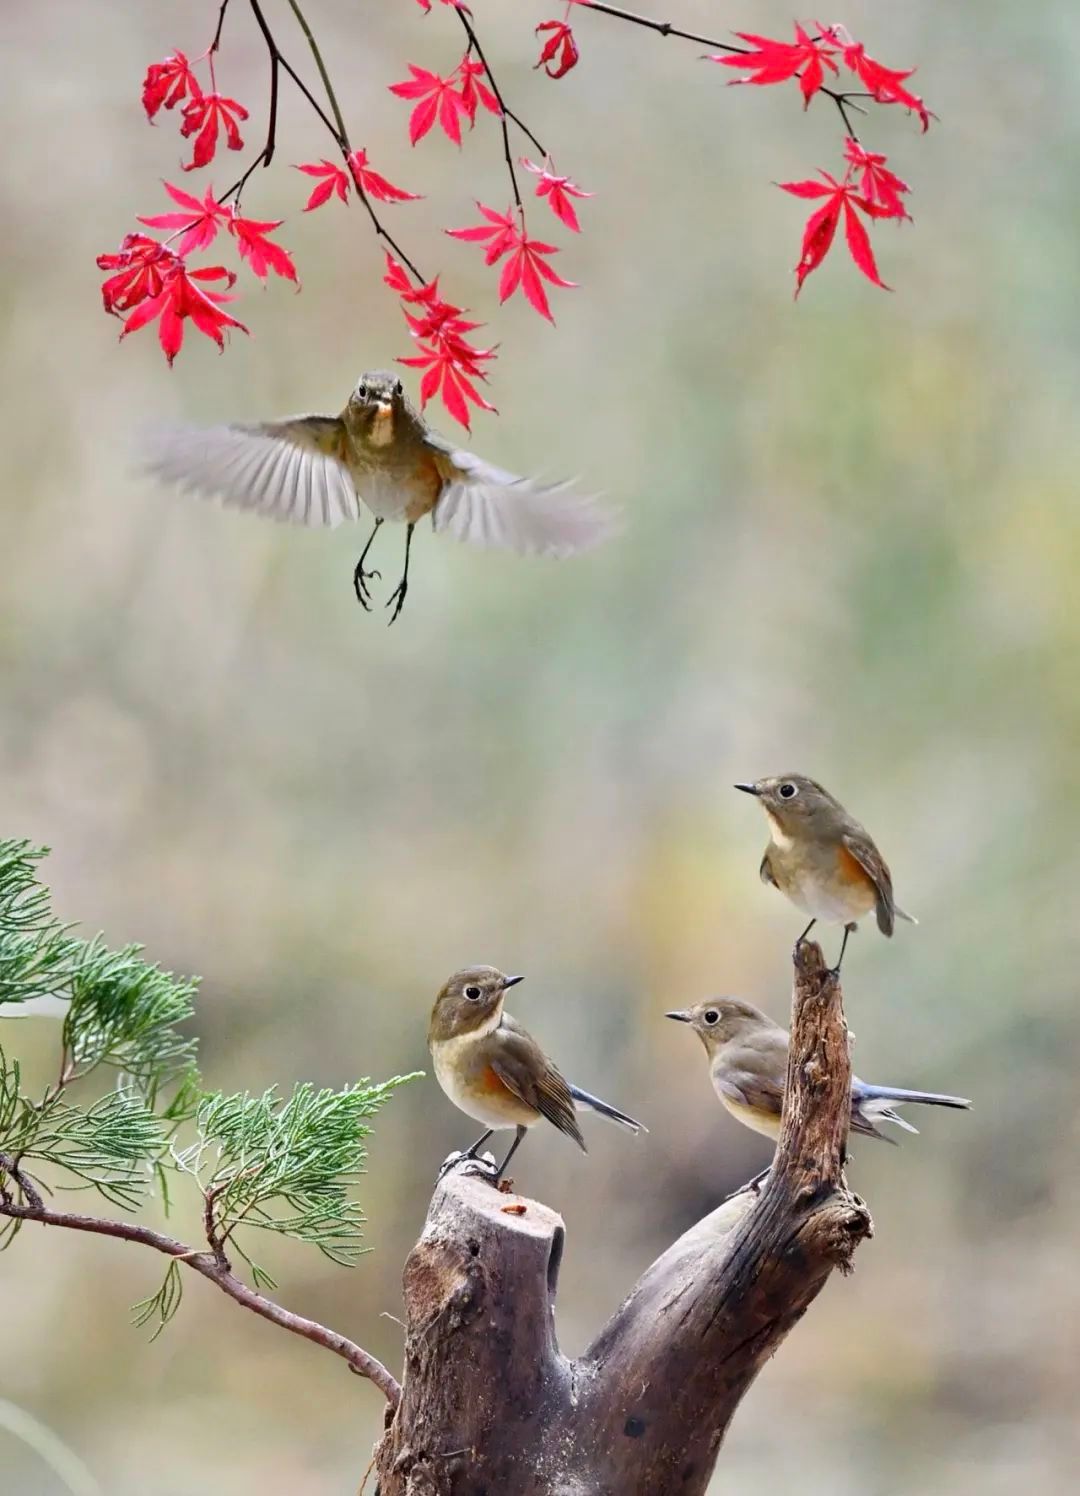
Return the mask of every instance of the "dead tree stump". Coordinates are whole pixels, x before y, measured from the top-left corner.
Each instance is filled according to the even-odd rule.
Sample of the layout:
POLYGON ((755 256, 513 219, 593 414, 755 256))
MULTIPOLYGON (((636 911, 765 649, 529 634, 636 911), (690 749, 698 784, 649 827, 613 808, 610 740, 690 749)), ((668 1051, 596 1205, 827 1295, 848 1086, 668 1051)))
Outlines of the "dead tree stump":
POLYGON ((560 1217, 541 1203, 499 1193, 481 1178, 452 1173, 435 1189, 424 1231, 405 1264, 404 1289, 407 1333, 402 1397, 377 1450, 378 1496, 699 1496, 708 1486, 726 1428, 755 1375, 810 1304, 834 1267, 847 1271, 856 1245, 873 1231, 867 1207, 847 1189, 843 1168, 850 1102, 849 1046, 840 986, 815 943, 796 947, 791 1044, 783 1124, 772 1169, 759 1194, 737 1194, 696 1224, 654 1262, 583 1356, 572 1362, 559 1351, 553 1317, 565 1232, 560 1217))

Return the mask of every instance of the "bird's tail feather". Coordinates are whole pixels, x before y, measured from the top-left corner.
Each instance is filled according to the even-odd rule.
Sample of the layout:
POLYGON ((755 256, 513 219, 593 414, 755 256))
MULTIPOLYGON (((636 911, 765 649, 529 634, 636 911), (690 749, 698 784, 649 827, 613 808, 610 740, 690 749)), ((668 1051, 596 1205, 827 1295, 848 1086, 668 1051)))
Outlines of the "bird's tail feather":
POLYGON ((919 925, 918 919, 899 906, 894 904, 894 912, 895 916, 914 925, 919 925))
POLYGON ((934 1105, 963 1109, 971 1109, 971 1100, 953 1095, 867 1084, 860 1082, 855 1089, 855 1098, 858 1103, 877 1101, 934 1105))
POLYGON ((575 1102, 579 1107, 594 1111, 635 1134, 648 1131, 643 1125, 623 1112, 576 1086, 570 1085, 569 1090, 575 1102))

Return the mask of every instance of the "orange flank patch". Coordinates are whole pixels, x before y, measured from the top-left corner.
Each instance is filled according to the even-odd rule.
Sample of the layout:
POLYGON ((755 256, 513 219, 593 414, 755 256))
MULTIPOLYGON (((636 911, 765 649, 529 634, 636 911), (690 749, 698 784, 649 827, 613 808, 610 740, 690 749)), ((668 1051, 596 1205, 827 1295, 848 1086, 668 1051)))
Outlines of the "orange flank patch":
POLYGON ((406 518, 409 523, 416 523, 432 510, 442 493, 444 479, 434 458, 430 453, 426 452, 418 459, 415 477, 409 484, 410 495, 406 510, 406 518))
POLYGON ((841 882, 857 887, 873 886, 873 880, 859 861, 845 846, 839 846, 838 851, 838 875, 841 882))
POLYGON ((489 1065, 482 1071, 478 1081, 478 1088, 488 1094, 505 1094, 508 1089, 493 1067, 489 1065))

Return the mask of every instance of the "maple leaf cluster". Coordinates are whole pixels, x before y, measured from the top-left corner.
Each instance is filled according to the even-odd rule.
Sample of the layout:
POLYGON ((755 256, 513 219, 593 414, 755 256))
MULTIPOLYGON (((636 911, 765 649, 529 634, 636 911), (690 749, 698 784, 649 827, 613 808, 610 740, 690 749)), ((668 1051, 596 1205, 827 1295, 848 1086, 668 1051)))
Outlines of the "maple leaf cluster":
POLYGON ((449 414, 468 430, 470 424, 468 404, 494 413, 495 407, 478 392, 475 382, 487 379, 482 366, 497 356, 494 348, 478 348, 469 343, 468 336, 484 324, 465 320, 462 309, 444 300, 439 293, 438 278, 429 283, 414 285, 404 268, 391 254, 387 253, 384 281, 399 297, 403 313, 417 348, 415 355, 398 358, 401 364, 426 371, 421 378, 420 395, 422 407, 438 393, 449 414))
MULTIPOLYGON (((483 325, 441 294, 439 277, 425 279, 379 217, 383 207, 417 200, 422 195, 397 185, 374 168, 366 149, 352 147, 317 43, 304 28, 325 89, 325 109, 283 55, 258 6, 253 6, 270 57, 271 91, 266 142, 236 183, 217 195, 210 185, 199 195, 166 181, 170 211, 137 217, 143 229, 126 234, 117 252, 99 256, 104 310, 124 320, 121 338, 156 321, 161 346, 170 365, 181 348, 187 323, 222 347, 228 330, 249 331, 227 308, 237 276, 224 265, 191 263, 219 243, 231 244, 241 265, 265 283, 271 273, 299 286, 293 257, 272 237, 284 222, 244 216, 240 197, 254 170, 274 157, 279 77, 293 81, 334 139, 333 155, 295 164, 312 183, 303 211, 312 213, 334 199, 360 202, 385 250, 384 282, 398 298, 414 349, 398 361, 420 372, 420 404, 436 399, 467 429, 472 409, 495 410, 480 391, 497 350, 472 340, 483 325)), ((883 289, 867 226, 880 219, 907 220, 908 185, 892 170, 885 155, 865 148, 850 119, 870 104, 895 105, 918 117, 924 133, 933 115, 908 85, 913 70, 892 69, 877 61, 841 26, 795 22, 792 41, 739 31, 731 42, 716 41, 707 59, 739 74, 729 82, 762 86, 796 83, 806 109, 820 96, 837 107, 845 133, 843 171, 778 184, 785 192, 814 204, 795 271, 796 294, 829 253, 841 224, 851 258, 864 277, 883 289), (843 91, 842 77, 850 76, 855 87, 843 91)), ((390 93, 410 105, 406 128, 413 147, 436 131, 460 149, 481 120, 499 134, 511 191, 507 210, 477 201, 478 222, 443 230, 448 237, 481 248, 485 265, 499 270, 495 290, 501 304, 518 293, 539 316, 554 323, 550 290, 576 287, 550 263, 560 249, 530 227, 529 214, 549 210, 563 230, 581 233, 578 204, 592 195, 556 169, 548 152, 525 123, 506 105, 479 40, 473 10, 461 0, 415 0, 425 19, 439 10, 465 32, 465 51, 449 71, 408 61, 406 77, 387 85, 390 93), (524 134, 533 152, 514 157, 510 131, 524 134), (535 178, 528 204, 518 169, 535 178)), ((148 66, 142 89, 142 106, 151 124, 174 111, 182 139, 191 143, 185 173, 208 168, 226 152, 243 152, 248 109, 218 90, 214 69, 230 0, 223 0, 211 46, 192 62, 179 50, 148 66)), ((672 25, 593 0, 562 0, 562 14, 535 25, 536 69, 557 81, 579 66, 581 55, 571 18, 576 13, 627 21, 654 33, 700 43, 703 39, 672 25)))
MULTIPOLYGON (((222 308, 234 298, 226 292, 206 289, 209 282, 233 287, 237 276, 220 264, 192 268, 188 257, 209 248, 222 230, 233 240, 239 257, 264 282, 270 272, 297 283, 297 273, 289 253, 269 237, 283 221, 261 221, 242 216, 237 206, 216 197, 209 187, 201 199, 166 181, 163 186, 179 210, 137 219, 146 227, 171 231, 165 241, 137 232, 126 234, 118 251, 97 257, 98 269, 110 272, 100 288, 106 313, 126 317, 120 339, 157 320, 160 345, 170 366, 182 347, 186 321, 223 348, 226 329, 248 330, 245 325, 222 308)), ((180 107, 180 135, 194 138, 192 160, 182 167, 187 172, 207 166, 214 160, 223 131, 228 150, 243 150, 240 126, 249 113, 240 103, 217 92, 212 62, 209 66, 211 89, 205 92, 185 54, 178 51, 148 67, 141 97, 147 118, 152 124, 161 111, 180 107)))
MULTIPOLYGON (((840 179, 819 168, 820 180, 810 179, 779 184, 784 191, 806 200, 822 200, 806 222, 796 276, 796 298, 809 274, 821 265, 832 245, 841 220, 851 258, 863 275, 881 289, 889 289, 880 276, 866 226, 862 219, 910 219, 902 198, 911 190, 888 166, 886 155, 866 151, 850 126, 844 95, 835 94, 846 129, 844 177, 840 179)), ((918 116, 925 133, 932 116, 922 100, 905 86, 914 70, 891 70, 868 55, 864 46, 854 41, 842 26, 817 24, 816 36, 796 21, 793 43, 744 32, 734 33, 748 47, 710 56, 708 60, 749 74, 732 82, 766 85, 797 81, 806 107, 826 86, 826 75, 839 76, 841 65, 857 77, 869 98, 879 104, 897 104, 918 116)))

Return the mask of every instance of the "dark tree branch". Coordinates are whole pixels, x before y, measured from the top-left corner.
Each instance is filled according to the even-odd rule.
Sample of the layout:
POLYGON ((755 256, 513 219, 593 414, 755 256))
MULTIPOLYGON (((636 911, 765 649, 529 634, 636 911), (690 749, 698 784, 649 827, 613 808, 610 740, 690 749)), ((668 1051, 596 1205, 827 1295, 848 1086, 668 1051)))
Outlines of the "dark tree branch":
MULTIPOLYGON (((284 71, 305 98, 333 139, 347 165, 352 148, 340 105, 320 48, 298 0, 287 0, 310 48, 323 85, 333 118, 328 114, 314 94, 282 52, 266 19, 260 0, 249 0, 250 8, 265 42, 271 66, 269 111, 267 137, 262 149, 240 177, 217 199, 223 203, 234 197, 238 208, 244 186, 257 168, 269 166, 275 153, 280 71, 284 71)), ((381 238, 419 283, 424 279, 420 271, 384 226, 366 192, 350 169, 354 188, 369 217, 376 235, 381 238)), ((229 0, 224 0, 219 16, 218 29, 210 49, 211 55, 219 44, 221 28, 229 0)))
POLYGON ((398 1382, 381 1362, 347 1338, 310 1319, 287 1310, 247 1285, 232 1272, 218 1240, 213 1214, 212 1192, 206 1193, 205 1220, 210 1251, 194 1249, 168 1235, 142 1225, 53 1210, 45 1206, 41 1196, 12 1158, 0 1153, 0 1215, 16 1222, 33 1222, 141 1244, 182 1263, 211 1282, 233 1300, 263 1318, 344 1358, 353 1372, 370 1380, 383 1394, 391 1408, 395 1408, 401 1391, 398 1382), (22 1196, 17 1201, 6 1186, 9 1178, 22 1196))
POLYGON ((816 944, 803 944, 795 953, 794 1009, 785 1114, 773 1168, 760 1196, 743 1191, 696 1225, 655 1262, 583 1356, 573 1363, 558 1351, 553 1308, 565 1230, 559 1217, 543 1205, 500 1194, 482 1179, 452 1172, 436 1190, 425 1228, 405 1267, 406 1371, 400 1403, 377 1453, 379 1496, 482 1496, 551 1496, 570 1489, 611 1496, 703 1496, 724 1432, 754 1376, 814 1299, 833 1268, 848 1269, 853 1250, 873 1229, 866 1206, 845 1187, 843 1161, 850 1105, 850 1065, 840 989, 816 944))
POLYGON ((546 159, 546 150, 529 128, 508 107, 488 62, 470 17, 464 9, 458 9, 457 14, 468 38, 470 52, 475 52, 478 61, 483 66, 488 83, 501 111, 500 122, 505 162, 507 167, 515 203, 519 211, 523 216, 524 210, 510 144, 508 123, 512 121, 546 159))

